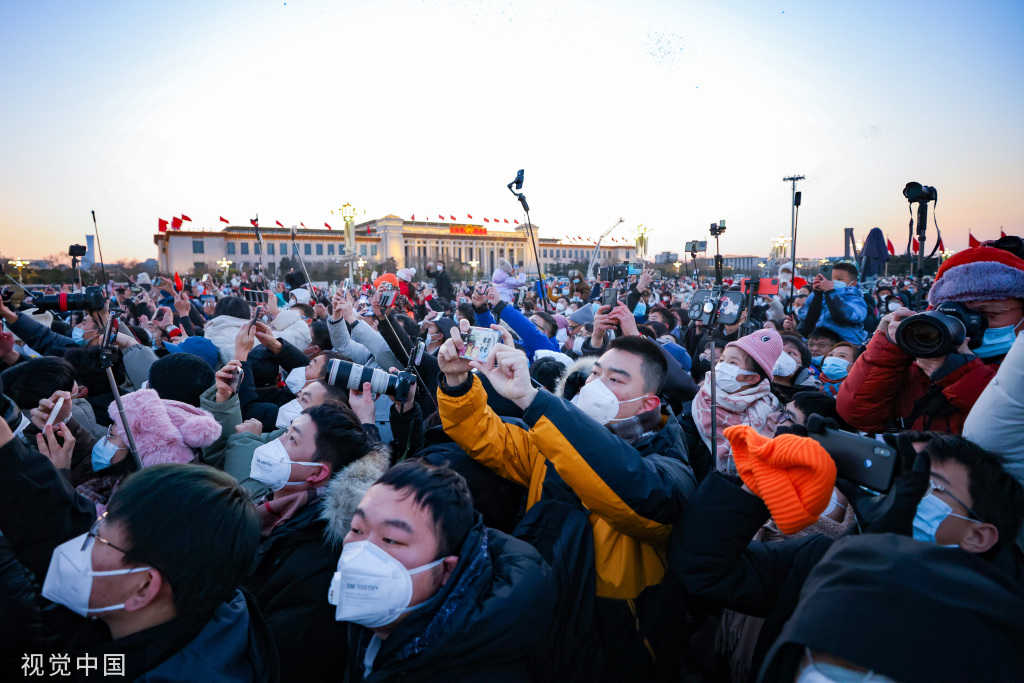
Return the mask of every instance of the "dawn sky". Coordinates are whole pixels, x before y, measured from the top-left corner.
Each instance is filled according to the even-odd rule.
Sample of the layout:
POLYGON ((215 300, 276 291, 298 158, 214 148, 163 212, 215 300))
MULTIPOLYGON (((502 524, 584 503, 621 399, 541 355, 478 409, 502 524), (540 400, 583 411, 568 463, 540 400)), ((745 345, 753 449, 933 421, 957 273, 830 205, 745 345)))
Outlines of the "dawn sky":
POLYGON ((49 2, 8 0, 0 5, 0 131, 0 252, 4 257, 41 258, 64 250, 93 230, 89 210, 96 210, 106 260, 155 257, 156 220, 186 213, 197 227, 220 229, 219 215, 243 225, 258 211, 262 224, 321 226, 346 201, 375 218, 386 214, 524 219, 505 185, 523 167, 533 220, 547 236, 597 235, 622 216, 621 238, 640 222, 651 228, 651 252, 680 251, 685 240, 704 239, 709 222, 727 218, 724 254, 767 254, 771 239, 790 226, 790 191, 784 175, 803 174, 799 251, 804 256, 839 255, 846 225, 862 237, 877 224, 902 249, 907 237, 906 181, 938 187, 937 219, 948 249, 966 247, 968 228, 980 239, 1024 231, 1020 196, 1024 181, 1024 2, 597 2, 452 0, 314 1, 49 2))

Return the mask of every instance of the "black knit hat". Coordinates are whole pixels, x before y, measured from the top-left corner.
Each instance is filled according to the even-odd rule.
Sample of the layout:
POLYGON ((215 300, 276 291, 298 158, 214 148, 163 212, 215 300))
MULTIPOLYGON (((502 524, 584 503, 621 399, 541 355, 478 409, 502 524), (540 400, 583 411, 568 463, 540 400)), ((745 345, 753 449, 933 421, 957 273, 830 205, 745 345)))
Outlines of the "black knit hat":
POLYGON ((157 392, 160 398, 178 401, 198 407, 200 403, 200 395, 215 384, 214 373, 207 361, 197 355, 188 353, 174 353, 158 360, 150 367, 149 378, 149 386, 157 392))

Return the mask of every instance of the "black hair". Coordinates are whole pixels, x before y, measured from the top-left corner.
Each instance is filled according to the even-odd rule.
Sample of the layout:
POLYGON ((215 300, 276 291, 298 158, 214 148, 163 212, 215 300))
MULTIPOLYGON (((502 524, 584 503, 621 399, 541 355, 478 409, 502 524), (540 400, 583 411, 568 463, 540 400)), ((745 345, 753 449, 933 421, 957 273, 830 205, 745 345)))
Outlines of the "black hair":
POLYGON ((784 345, 788 343, 796 346, 800 354, 800 365, 804 367, 810 367, 812 355, 803 338, 796 332, 779 332, 784 345))
POLYGON ((316 429, 314 461, 327 463, 331 467, 332 475, 367 454, 370 449, 370 443, 357 418, 348 406, 323 404, 306 409, 303 413, 309 416, 316 429))
POLYGON ((661 347, 655 342, 645 337, 631 336, 624 336, 613 339, 608 348, 619 350, 639 356, 641 360, 641 373, 643 377, 643 387, 645 391, 658 395, 660 394, 668 374, 668 365, 661 347))
POLYGON ((308 304, 298 303, 291 305, 291 310, 296 310, 300 311, 303 317, 311 319, 315 317, 315 312, 313 307, 308 304))
POLYGON ((557 335, 558 327, 557 323, 551 314, 545 311, 540 310, 536 310, 530 315, 534 315, 542 319, 545 325, 550 328, 550 332, 543 330, 546 335, 550 338, 553 338, 557 335))
POLYGON ((679 324, 679 320, 676 313, 668 307, 661 305, 655 305, 650 308, 647 315, 649 321, 651 314, 657 313, 663 316, 670 324, 666 325, 670 330, 679 324))
POLYGON ((848 261, 841 261, 833 264, 833 271, 838 270, 843 271, 849 274, 856 280, 859 275, 859 270, 856 264, 848 261))
POLYGON ((405 330, 406 334, 412 339, 414 339, 420 335, 418 324, 413 319, 406 315, 405 314, 393 316, 405 330))
POLYGON ((471 326, 476 326, 476 315, 472 304, 467 302, 458 305, 457 310, 458 315, 467 320, 471 326))
POLYGON ((346 385, 332 385, 324 379, 320 379, 313 382, 324 387, 326 393, 322 404, 349 407, 349 391, 346 385))
POLYGON ((564 364, 552 357, 544 357, 535 360, 530 366, 530 377, 548 390, 553 393, 558 382, 565 373, 567 369, 564 364))
POLYGON ((655 321, 650 321, 649 319, 647 325, 653 333, 655 339, 670 334, 670 330, 669 327, 662 323, 655 321))
POLYGON ((251 315, 251 311, 249 303, 241 297, 237 296, 228 296, 219 300, 215 307, 213 317, 228 316, 244 319, 248 319, 251 315))
MULTIPOLYGON (((80 386, 88 388, 90 398, 111 393, 110 385, 105 371, 102 366, 100 356, 103 350, 100 346, 89 346, 87 347, 65 348, 63 356, 75 369, 76 378, 80 386)), ((115 380, 119 386, 125 382, 126 378, 124 364, 121 354, 116 354, 112 369, 115 380)))
POLYGON ((66 359, 52 356, 41 356, 15 365, 0 373, 5 393, 25 412, 38 407, 40 399, 50 398, 55 391, 71 391, 75 380, 75 369, 66 359))
POLYGON ((388 486, 400 492, 408 491, 407 495, 411 495, 415 504, 427 511, 433 521, 439 545, 437 559, 458 553, 474 524, 474 514, 472 496, 464 477, 447 465, 435 466, 422 459, 405 460, 389 469, 374 483, 388 486))
MULTIPOLYGON (((327 359, 323 364, 318 379, 322 379, 326 378, 329 364, 328 361, 332 359, 341 360, 352 362, 349 357, 333 349, 331 350, 324 351, 317 355, 317 357, 323 356, 327 359)), ((338 323, 342 325, 347 323, 338 323)))
POLYGON ((821 391, 813 390, 799 391, 792 395, 791 401, 795 406, 805 417, 814 414, 835 420, 844 431, 851 431, 850 427, 838 413, 836 399, 821 391))
POLYGON ((333 343, 331 339, 327 321, 317 320, 311 324, 310 329, 313 344, 324 350, 329 350, 333 349, 333 343))
POLYGON ((261 538, 258 518, 248 495, 227 473, 205 465, 185 464, 161 464, 148 467, 126 477, 111 498, 107 511, 109 521, 123 525, 127 538, 126 561, 154 567, 169 584, 178 615, 200 614, 211 611, 234 595, 248 574, 261 538))
POLYGON ((808 340, 815 338, 828 340, 833 345, 844 340, 836 332, 828 328, 818 326, 808 335, 808 340))
POLYGON ((991 559, 1001 547, 1012 545, 1020 532, 1024 518, 1024 487, 1005 468, 1007 461, 1004 457, 989 451, 962 436, 936 432, 907 431, 906 436, 913 442, 928 441, 924 451, 932 460, 941 463, 953 461, 965 467, 969 475, 968 492, 971 498, 971 508, 983 521, 996 527, 1000 536, 996 545, 981 556, 991 559))
POLYGON ((143 345, 148 346, 152 346, 152 340, 150 335, 144 328, 129 324, 127 326, 136 339, 143 345))

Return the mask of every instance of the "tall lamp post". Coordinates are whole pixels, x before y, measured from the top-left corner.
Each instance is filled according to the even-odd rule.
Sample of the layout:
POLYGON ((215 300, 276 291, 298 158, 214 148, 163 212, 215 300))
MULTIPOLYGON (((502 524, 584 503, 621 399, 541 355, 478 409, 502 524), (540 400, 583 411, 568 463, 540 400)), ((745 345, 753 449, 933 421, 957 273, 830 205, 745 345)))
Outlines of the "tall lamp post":
POLYGON ((25 261, 18 258, 13 260, 8 261, 8 264, 17 268, 18 270, 18 277, 19 281, 23 279, 22 276, 22 271, 25 266, 30 265, 25 261))
POLYGON ((226 280, 229 273, 230 266, 234 263, 224 257, 218 261, 217 264, 220 268, 224 270, 224 275, 226 280))
POLYGON ((362 281, 362 270, 366 263, 364 259, 360 257, 357 262, 358 271, 360 282, 362 281))
POLYGON ((475 281, 476 277, 476 271, 479 264, 479 260, 472 260, 468 261, 468 265, 470 265, 472 269, 472 280, 475 281))

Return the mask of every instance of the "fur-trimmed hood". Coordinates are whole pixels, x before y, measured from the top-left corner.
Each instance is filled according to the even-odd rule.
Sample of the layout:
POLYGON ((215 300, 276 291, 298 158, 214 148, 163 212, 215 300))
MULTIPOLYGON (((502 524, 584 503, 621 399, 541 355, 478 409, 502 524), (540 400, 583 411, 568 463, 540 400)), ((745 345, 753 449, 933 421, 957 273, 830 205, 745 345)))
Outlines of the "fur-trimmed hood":
POLYGON ((582 356, 571 364, 564 375, 557 381, 555 395, 565 398, 565 386, 568 379, 575 373, 580 372, 587 376, 592 374, 594 366, 599 356, 592 355, 587 356, 582 356))
POLYGON ((326 522, 324 533, 325 540, 330 544, 340 546, 350 529, 352 516, 359 503, 372 484, 385 473, 390 466, 390 448, 384 444, 375 443, 368 454, 350 464, 333 476, 322 498, 320 518, 326 522))

